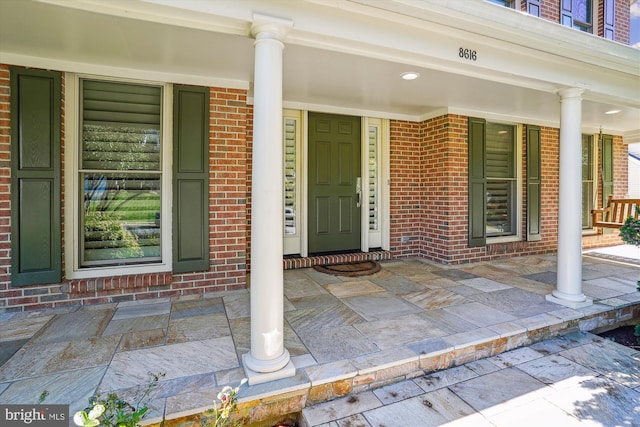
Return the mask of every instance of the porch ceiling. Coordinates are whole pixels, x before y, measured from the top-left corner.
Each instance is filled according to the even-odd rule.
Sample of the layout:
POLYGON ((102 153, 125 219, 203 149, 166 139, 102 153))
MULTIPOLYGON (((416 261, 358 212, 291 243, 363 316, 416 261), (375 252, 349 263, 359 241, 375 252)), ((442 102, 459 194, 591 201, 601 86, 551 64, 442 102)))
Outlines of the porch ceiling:
MULTIPOLYGON (((198 1, 175 2, 158 0, 153 3, 141 1, 113 2, 51 0, 47 3, 28 1, 0 0, 0 62, 36 67, 185 83, 215 85, 250 89, 253 78, 253 41, 248 35, 250 16, 246 16, 252 2, 198 1)), ((284 50, 284 106, 414 120, 418 120, 447 112, 555 126, 559 124, 559 100, 554 91, 562 87, 562 82, 541 76, 539 80, 519 77, 514 70, 504 72, 481 63, 461 65, 419 52, 409 46, 404 52, 390 42, 361 39, 356 35, 349 39, 335 38, 335 31, 327 27, 326 40, 302 18, 299 9, 293 19, 298 28, 284 50), (413 81, 402 81, 400 74, 408 70, 421 72, 421 77, 413 81), (381 54, 370 54, 377 43, 381 54)), ((595 96, 586 95, 583 104, 583 130, 590 131, 604 130, 633 136, 629 142, 640 142, 640 101, 632 93, 627 100, 600 93, 595 96), (619 114, 607 115, 603 113, 613 109, 623 110, 619 114)), ((353 11, 338 10, 327 2, 293 2, 310 15, 324 13, 322 19, 346 20, 353 11)), ((640 91, 638 72, 630 74, 631 91, 640 91)), ((381 18, 357 16, 355 25, 363 25, 368 18, 376 26, 381 18)), ((282 16, 283 3, 275 1, 273 6, 274 14, 282 16)), ((381 31, 398 31, 396 22, 381 31)), ((260 13, 270 13, 270 7, 263 4, 260 13)), ((409 27, 408 32, 423 31, 409 27)))

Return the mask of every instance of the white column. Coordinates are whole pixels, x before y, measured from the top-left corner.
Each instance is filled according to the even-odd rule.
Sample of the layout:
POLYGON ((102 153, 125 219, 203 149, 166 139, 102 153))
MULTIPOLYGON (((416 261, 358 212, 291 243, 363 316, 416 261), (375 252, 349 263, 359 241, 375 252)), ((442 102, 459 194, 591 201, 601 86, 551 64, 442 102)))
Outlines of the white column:
POLYGON ((581 218, 582 206, 582 163, 581 102, 581 95, 583 90, 579 88, 570 88, 559 91, 561 107, 559 150, 560 148, 559 184, 558 245, 557 264, 557 281, 556 288, 551 294, 546 296, 547 300, 573 308, 578 308, 591 305, 592 301, 587 299, 582 290, 582 222, 581 218))
POLYGON ((290 355, 283 345, 283 168, 282 66, 283 41, 291 25, 290 21, 254 14, 252 33, 255 38, 254 113, 251 234, 251 274, 250 293, 251 315, 251 348, 249 353, 243 355, 243 362, 250 385, 295 375, 295 369, 290 360, 290 355))

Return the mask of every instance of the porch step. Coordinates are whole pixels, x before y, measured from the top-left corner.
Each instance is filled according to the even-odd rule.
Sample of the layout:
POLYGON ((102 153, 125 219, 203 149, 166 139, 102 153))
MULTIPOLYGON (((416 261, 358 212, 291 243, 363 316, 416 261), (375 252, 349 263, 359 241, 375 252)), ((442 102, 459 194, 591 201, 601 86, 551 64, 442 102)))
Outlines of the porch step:
POLYGON ((355 262, 372 261, 388 260, 392 258, 391 252, 382 250, 376 250, 378 251, 349 253, 343 254, 336 254, 322 255, 307 257, 289 257, 283 259, 283 265, 285 270, 304 268, 309 268, 318 265, 326 265, 355 262))
MULTIPOLYGON (((426 340, 413 346, 417 352, 405 347, 400 347, 367 357, 338 361, 317 365, 302 363, 294 377, 253 386, 241 391, 238 403, 238 410, 251 425, 264 426, 261 422, 280 418, 288 414, 303 412, 302 426, 309 427, 305 414, 315 406, 351 396, 350 402, 358 402, 357 394, 483 359, 543 341, 568 335, 568 340, 584 344, 593 340, 580 333, 627 324, 640 316, 640 302, 607 308, 601 305, 583 311, 569 310, 557 312, 563 318, 547 315, 529 317, 530 323, 527 327, 506 323, 503 333, 491 332, 486 328, 459 334, 459 344, 441 345, 445 342, 439 339, 426 340)), ((198 408, 187 412, 166 414, 172 425, 194 425, 207 408, 198 408)), ((145 422, 146 426, 160 427, 160 419, 153 419, 145 422)), ((565 348, 557 345, 558 351, 565 348)), ((301 358, 296 362, 305 362, 301 358)))

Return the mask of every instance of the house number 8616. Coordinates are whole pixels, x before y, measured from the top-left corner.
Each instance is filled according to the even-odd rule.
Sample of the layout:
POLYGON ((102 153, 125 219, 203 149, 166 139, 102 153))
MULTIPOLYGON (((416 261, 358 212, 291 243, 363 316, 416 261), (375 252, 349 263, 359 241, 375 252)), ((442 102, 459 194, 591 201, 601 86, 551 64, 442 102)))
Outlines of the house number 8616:
POLYGON ((459 48, 459 57, 465 59, 475 61, 477 60, 477 52, 474 50, 467 49, 463 47, 459 48))

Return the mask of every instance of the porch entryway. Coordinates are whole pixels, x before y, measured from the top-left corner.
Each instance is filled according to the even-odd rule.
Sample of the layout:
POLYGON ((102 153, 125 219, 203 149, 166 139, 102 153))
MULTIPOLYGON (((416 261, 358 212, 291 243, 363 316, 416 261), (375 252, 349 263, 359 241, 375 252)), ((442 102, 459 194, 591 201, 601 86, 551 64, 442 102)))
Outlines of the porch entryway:
MULTIPOLYGON (((284 163, 284 225, 283 246, 285 258, 310 259, 322 255, 360 254, 353 262, 379 258, 367 258, 366 254, 373 251, 388 251, 390 246, 389 121, 384 119, 331 113, 296 110, 284 110, 284 132, 283 141, 284 163)), ((312 266, 318 263, 310 260, 296 266, 312 266)))
POLYGON ((308 166, 309 221, 308 234, 308 249, 310 254, 355 250, 361 249, 361 215, 362 195, 361 172, 361 117, 313 113, 309 113, 308 151, 309 155, 308 166))

